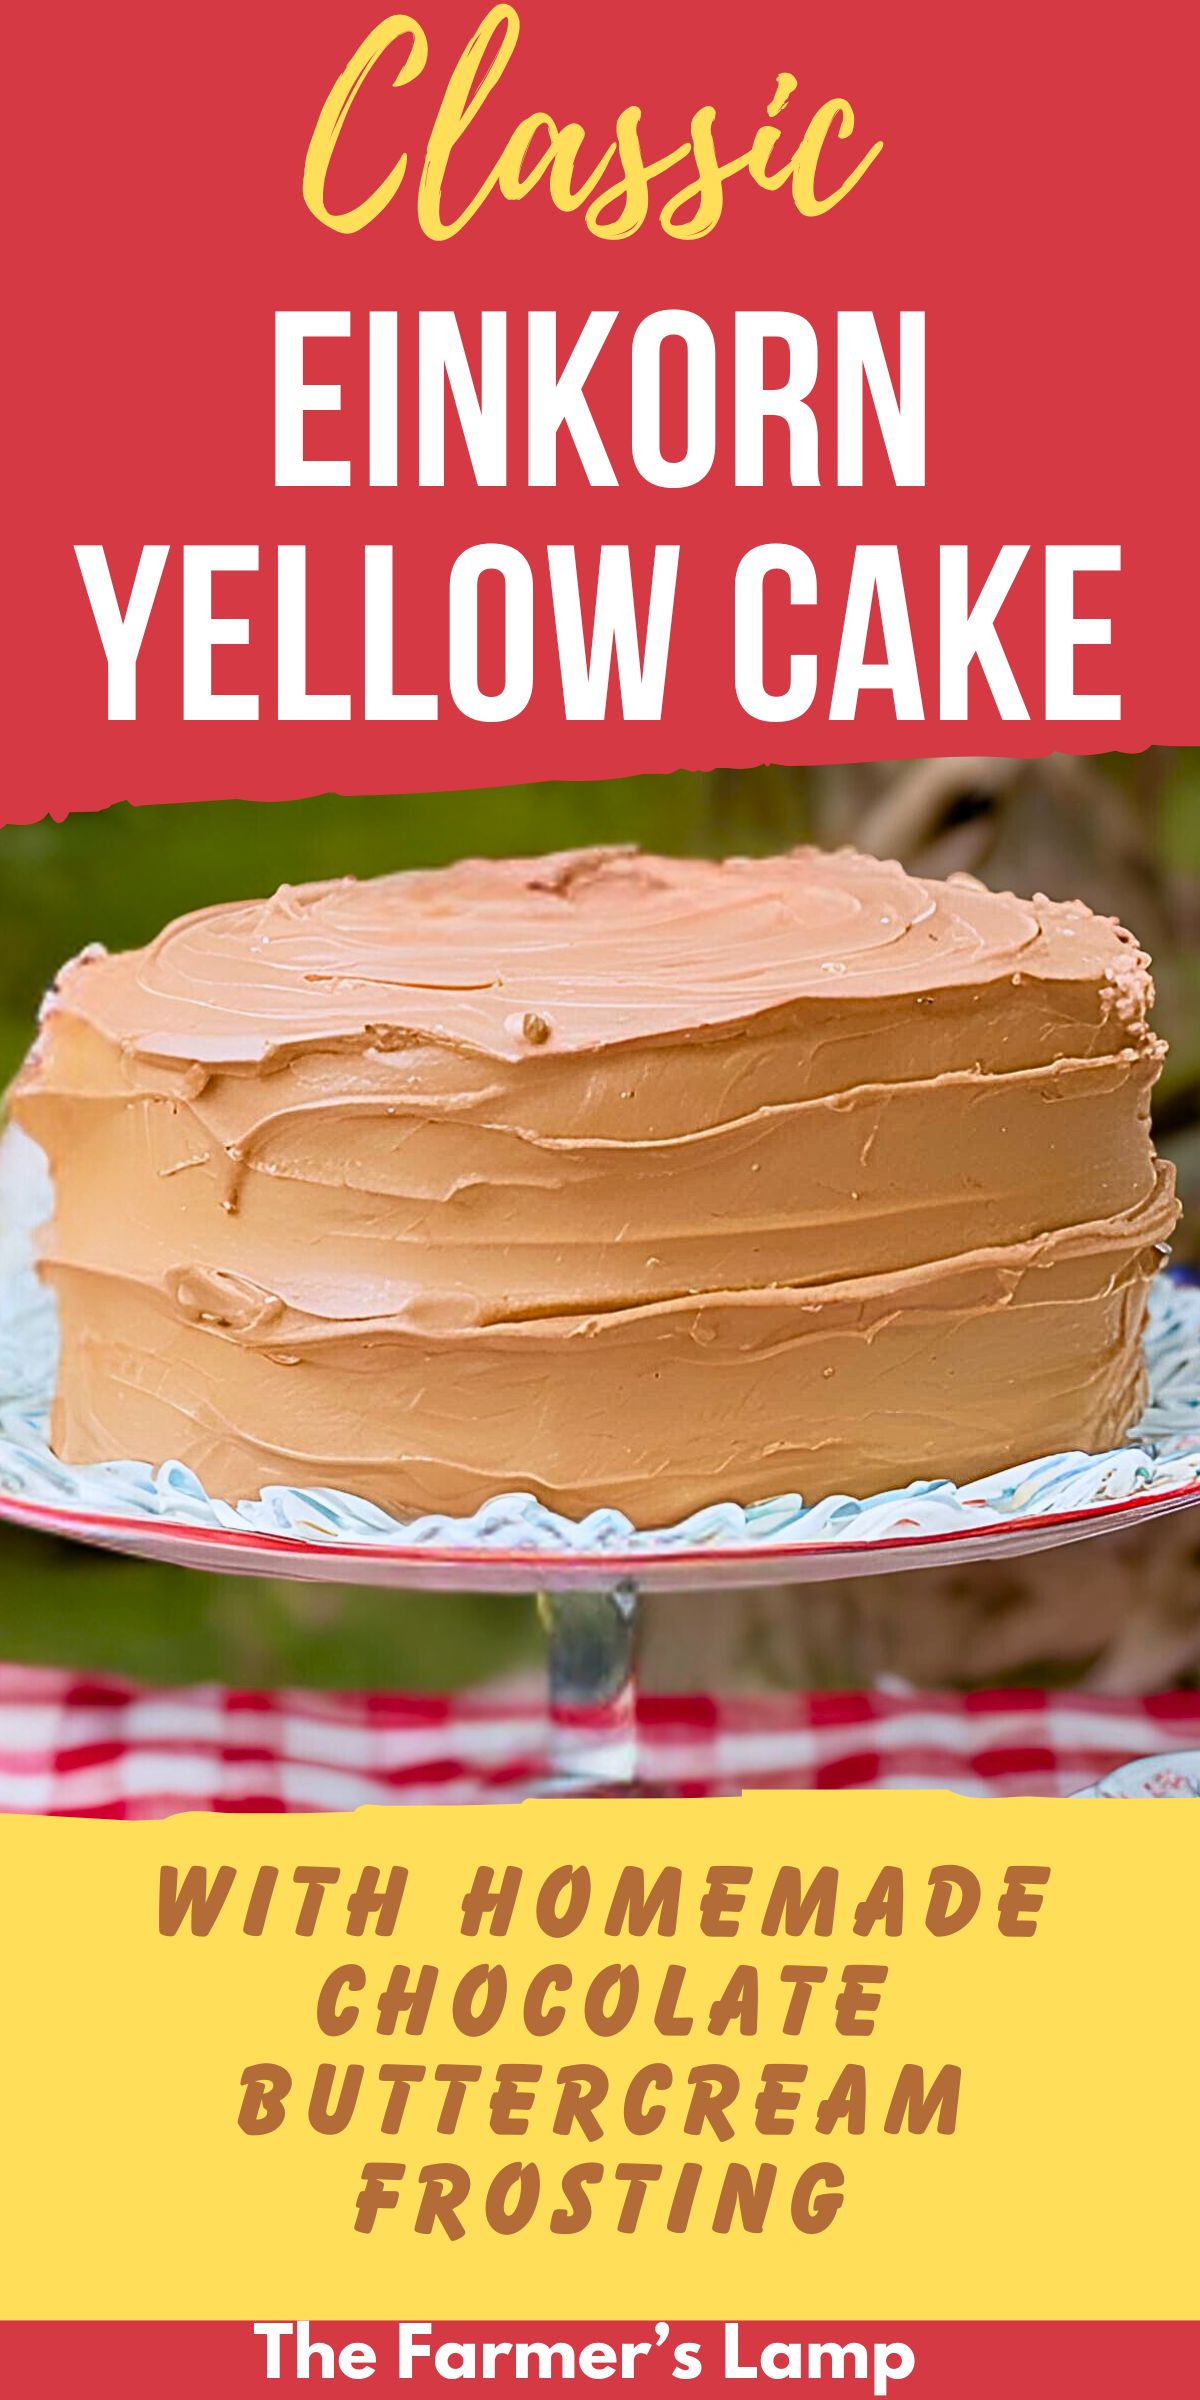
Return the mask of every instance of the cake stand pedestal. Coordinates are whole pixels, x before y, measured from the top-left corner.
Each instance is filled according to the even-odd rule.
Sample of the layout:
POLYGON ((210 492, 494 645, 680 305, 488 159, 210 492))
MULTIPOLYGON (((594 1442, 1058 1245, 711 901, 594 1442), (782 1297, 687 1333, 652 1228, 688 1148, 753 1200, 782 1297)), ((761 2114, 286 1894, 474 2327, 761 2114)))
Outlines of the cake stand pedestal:
POLYGON ((624 1577, 610 1588, 568 1593, 539 1592, 536 1607, 545 1638, 550 1764, 565 1788, 636 1789, 638 1782, 636 1653, 639 1605, 637 1585, 624 1577))

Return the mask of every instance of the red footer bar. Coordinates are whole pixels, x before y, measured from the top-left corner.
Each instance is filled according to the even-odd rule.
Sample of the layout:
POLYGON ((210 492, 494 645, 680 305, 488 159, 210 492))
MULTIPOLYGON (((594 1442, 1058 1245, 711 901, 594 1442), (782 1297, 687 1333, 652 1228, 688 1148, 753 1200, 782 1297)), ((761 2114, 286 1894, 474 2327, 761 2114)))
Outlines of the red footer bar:
POLYGON ((647 2394, 730 2392, 755 2400, 788 2384, 849 2395, 917 2395, 924 2400, 1055 2400, 1075 2389, 1094 2400, 1121 2400, 1143 2390, 1162 2400, 1200 2390, 1200 2325, 1193 2323, 909 2323, 819 2324, 808 2322, 440 2323, 289 2324, 265 2320, 260 2325, 214 2322, 0 2323, 0 2389, 55 2400, 112 2393, 126 2400, 214 2400, 249 2400, 278 2388, 410 2389, 425 2395, 490 2387, 513 2390, 607 2387, 647 2394))

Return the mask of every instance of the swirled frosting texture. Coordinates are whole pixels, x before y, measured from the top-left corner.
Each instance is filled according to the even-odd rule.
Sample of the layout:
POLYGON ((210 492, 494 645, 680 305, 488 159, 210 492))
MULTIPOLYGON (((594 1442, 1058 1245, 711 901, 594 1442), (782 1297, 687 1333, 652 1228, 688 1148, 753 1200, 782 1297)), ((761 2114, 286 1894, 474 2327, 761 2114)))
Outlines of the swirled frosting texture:
POLYGON ((714 864, 606 850, 306 887, 180 919, 140 953, 84 955, 61 974, 13 1106, 52 1159, 57 1206, 42 1249, 64 1327, 54 1440, 67 1459, 179 1456, 222 1498, 244 1498, 271 1481, 336 1484, 397 1510, 470 1509, 499 1489, 526 1488, 570 1514, 607 1500, 646 1525, 717 1499, 854 1491, 936 1470, 962 1479, 1022 1455, 1119 1441, 1138 1411, 1145 1291, 1176 1214, 1170 1179, 1151 1150, 1148 1100, 1163 1054, 1148 1026, 1148 962, 1124 930, 1079 906, 994 894, 964 877, 938 884, 850 852, 714 864))

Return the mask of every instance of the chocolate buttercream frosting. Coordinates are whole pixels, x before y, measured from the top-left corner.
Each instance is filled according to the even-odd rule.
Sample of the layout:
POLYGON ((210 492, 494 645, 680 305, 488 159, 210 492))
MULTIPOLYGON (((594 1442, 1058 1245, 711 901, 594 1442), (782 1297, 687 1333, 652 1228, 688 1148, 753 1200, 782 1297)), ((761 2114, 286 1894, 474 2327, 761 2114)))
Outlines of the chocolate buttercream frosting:
POLYGON ((1148 1106, 1164 1052, 1149 1027, 1149 964, 1130 934, 1080 905, 996 894, 963 876, 937 883, 852 852, 709 863, 609 849, 309 886, 179 919, 141 952, 86 954, 62 970, 12 1106, 51 1158, 56 1209, 42 1246, 63 1329, 53 1442, 75 1464, 113 1456, 182 1459, 216 1496, 237 1500, 272 1482, 343 1487, 401 1513, 470 1510, 500 1490, 524 1489, 572 1515, 609 1502, 645 1526, 717 1499, 868 1491, 930 1473, 962 1479, 1024 1457, 1121 1441, 1140 1409, 1145 1294, 1177 1215, 1170 1174, 1152 1152, 1148 1106))

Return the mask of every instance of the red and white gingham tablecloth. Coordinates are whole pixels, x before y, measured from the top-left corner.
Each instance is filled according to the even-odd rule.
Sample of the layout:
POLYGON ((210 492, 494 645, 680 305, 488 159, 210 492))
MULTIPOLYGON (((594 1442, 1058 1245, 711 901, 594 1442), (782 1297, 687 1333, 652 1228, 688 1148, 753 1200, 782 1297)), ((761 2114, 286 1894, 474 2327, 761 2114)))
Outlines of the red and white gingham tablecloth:
MULTIPOLYGON (((443 1696, 302 1691, 250 1692, 211 1686, 160 1689, 54 1670, 0 1665, 0 1811, 140 1820, 189 1809, 278 1813, 347 1809, 370 1803, 512 1800, 544 1783, 550 1768, 542 1697, 537 1687, 510 1686, 443 1696)), ((969 1795, 1071 1794, 1134 1757, 1200 1746, 1200 1693, 1176 1693, 1126 1700, 1064 1692, 1011 1691, 964 1694, 819 1693, 768 1699, 639 1698, 639 1774, 644 1786, 688 1793, 725 1792, 754 1784, 799 1788, 948 1788, 969 1795)))

